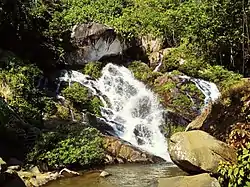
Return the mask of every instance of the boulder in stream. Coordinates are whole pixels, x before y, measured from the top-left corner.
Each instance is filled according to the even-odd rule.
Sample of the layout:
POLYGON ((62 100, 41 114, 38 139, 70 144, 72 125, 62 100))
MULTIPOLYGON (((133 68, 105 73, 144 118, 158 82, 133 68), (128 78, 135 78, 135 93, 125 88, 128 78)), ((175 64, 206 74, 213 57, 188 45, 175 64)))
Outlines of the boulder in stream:
POLYGON ((104 136, 105 148, 106 153, 108 156, 107 161, 109 161, 113 160, 114 162, 123 163, 151 163, 164 162, 165 160, 157 156, 153 155, 134 146, 127 142, 116 137, 108 136, 104 136), (112 157, 113 159, 109 158, 112 157))
POLYGON ((102 171, 100 174, 100 177, 107 177, 111 175, 111 174, 106 171, 102 171))
POLYGON ((202 174, 191 176, 182 176, 167 178, 160 178, 158 181, 158 187, 220 187, 220 185, 218 181, 214 178, 210 176, 211 175, 204 173, 206 174, 202 174))
POLYGON ((214 138, 214 137, 203 131, 195 130, 196 131, 180 132, 175 134, 171 136, 169 143, 169 150, 170 156, 174 163, 182 169, 187 172, 192 174, 195 173, 202 173, 207 172, 216 173, 218 165, 220 161, 228 161, 232 163, 236 163, 236 150, 224 143, 214 138))

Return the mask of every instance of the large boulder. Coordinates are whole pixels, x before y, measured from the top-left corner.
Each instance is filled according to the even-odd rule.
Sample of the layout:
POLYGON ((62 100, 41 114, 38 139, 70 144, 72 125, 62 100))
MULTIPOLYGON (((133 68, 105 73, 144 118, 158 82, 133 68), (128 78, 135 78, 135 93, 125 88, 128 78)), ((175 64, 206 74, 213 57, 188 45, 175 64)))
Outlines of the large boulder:
POLYGON ((220 187, 220 186, 219 182, 208 174, 198 174, 200 175, 188 176, 182 176, 167 178, 160 178, 158 181, 158 187, 196 187, 220 187))
POLYGON ((218 165, 220 161, 228 161, 232 163, 236 163, 236 153, 235 149, 234 149, 223 142, 217 140, 213 137, 204 131, 196 130, 197 131, 180 132, 175 134, 170 138, 169 145, 169 150, 170 156, 174 163, 182 169, 187 172, 192 173, 198 173, 209 172, 216 173, 218 165))
POLYGON ((164 162, 164 159, 161 158, 157 156, 151 154, 147 152, 133 146, 127 142, 124 141, 118 138, 110 136, 104 136, 105 148, 105 149, 107 156, 105 156, 109 159, 106 161, 109 163, 113 161, 113 162, 124 163, 151 163, 164 162))
POLYGON ((127 48, 125 44, 122 40, 116 33, 113 28, 97 23, 89 23, 87 24, 75 25, 72 30, 71 37, 72 43, 75 48, 76 49, 66 55, 66 62, 71 65, 83 65, 89 62, 93 61, 97 61, 105 57, 120 55, 127 48))

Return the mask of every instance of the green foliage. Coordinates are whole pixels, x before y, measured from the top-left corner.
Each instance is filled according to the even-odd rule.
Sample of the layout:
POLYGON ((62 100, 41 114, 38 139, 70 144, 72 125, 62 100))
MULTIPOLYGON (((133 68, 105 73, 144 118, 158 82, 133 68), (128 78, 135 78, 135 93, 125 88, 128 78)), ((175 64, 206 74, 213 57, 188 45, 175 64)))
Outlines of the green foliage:
POLYGON ((41 74, 41 71, 34 65, 28 64, 30 65, 24 65, 20 59, 14 58, 9 58, 5 63, 5 67, 0 73, 1 80, 0 83, 0 94, 8 103, 14 110, 16 112, 24 119, 28 121, 33 121, 34 119, 41 120, 42 116, 43 109, 45 105, 46 101, 44 99, 45 96, 36 88, 36 81, 41 74))
MULTIPOLYGON (((82 86, 78 83, 74 83, 69 87, 65 88, 62 92, 66 99, 68 99, 72 102, 74 107, 78 110, 80 110, 80 112, 85 109, 86 110, 92 113, 98 115, 96 116, 101 116, 101 112, 100 107, 104 105, 103 104, 99 98, 95 96, 91 95, 86 87, 82 86)), ((62 110, 62 113, 65 117, 68 116, 68 111, 62 110)), ((63 109, 62 107, 59 108, 63 109)))
POLYGON ((74 83, 69 87, 65 88, 62 92, 65 97, 67 98, 72 102, 84 105, 85 104, 86 104, 89 99, 88 89, 86 87, 82 86, 78 83, 74 83))
POLYGON ((133 74, 135 78, 143 82, 147 85, 151 87, 154 85, 155 79, 161 75, 161 73, 157 72, 153 72, 148 66, 148 65, 142 62, 138 61, 135 61, 131 63, 128 68, 133 74))
POLYGON ((185 130, 185 126, 178 125, 174 124, 169 124, 171 125, 165 125, 165 130, 166 132, 170 132, 168 135, 169 138, 174 134, 178 132, 184 132, 185 130))
POLYGON ((227 70, 221 66, 217 65, 214 66, 208 65, 206 69, 204 69, 201 71, 199 71, 199 77, 201 77, 206 80, 208 80, 217 84, 220 88, 225 90, 231 87, 237 83, 242 79, 242 75, 227 70))
POLYGON ((90 99, 88 110, 92 113, 98 116, 101 116, 101 111, 100 107, 103 106, 104 106, 102 102, 99 98, 95 96, 91 101, 90 99))
POLYGON ((200 57, 197 57, 188 51, 186 45, 181 45, 180 47, 172 49, 164 58, 163 68, 162 72, 176 70, 185 74, 192 77, 199 78, 209 81, 213 82, 218 86, 220 90, 225 90, 229 88, 236 83, 237 83, 241 80, 242 76, 242 75, 233 72, 228 70, 222 66, 218 65, 211 65, 207 63, 206 63, 204 59, 200 57), (183 61, 183 64, 180 64, 181 61, 183 61))
MULTIPOLYGON (((49 1, 41 0, 34 1, 24 0, 17 0, 15 1, 6 1, 0 2, 0 32, 4 33, 1 39, 6 39, 5 34, 9 35, 18 44, 27 42, 32 44, 29 49, 42 49, 49 54, 49 59, 58 58, 62 59, 64 52, 70 49, 69 42, 69 34, 73 25, 81 23, 94 22, 99 22, 114 27, 117 32, 128 39, 140 37, 146 35, 163 39, 165 47, 177 47, 183 44, 192 56, 201 57, 208 63, 212 65, 221 65, 230 70, 236 70, 244 74, 249 66, 249 37, 248 33, 249 27, 247 20, 249 16, 249 2, 237 0, 219 0, 205 1, 190 0, 186 1, 172 0, 93 0, 63 0, 59 1, 53 0, 49 1), (29 41, 26 34, 34 40, 29 41)), ((172 69, 178 67, 178 62, 172 61, 166 65, 166 69, 172 69)), ((1 42, 1 45, 9 47, 5 42, 1 42)), ((30 58, 32 58, 27 53, 23 52, 30 58)), ((40 60, 37 55, 36 60, 40 60)))
POLYGON ((91 77, 96 79, 100 78, 102 74, 101 73, 102 67, 102 63, 100 62, 91 62, 87 63, 83 70, 83 74, 85 74, 91 76, 91 77))
POLYGON ((220 182, 222 186, 235 187, 246 187, 250 185, 250 143, 248 143, 247 147, 239 150, 238 153, 238 155, 237 164, 230 165, 232 164, 228 163, 220 163, 218 170, 221 176, 219 178, 219 182, 220 182))
POLYGON ((91 165, 98 164, 103 161, 104 156, 103 147, 103 141, 99 133, 96 129, 91 128, 87 128, 80 130, 78 126, 78 131, 71 131, 71 133, 67 134, 68 130, 64 132, 62 130, 58 132, 53 132, 45 133, 37 143, 32 152, 28 156, 28 161, 37 163, 40 162, 44 162, 48 164, 52 168, 58 168, 70 166, 77 166, 90 167, 91 165))

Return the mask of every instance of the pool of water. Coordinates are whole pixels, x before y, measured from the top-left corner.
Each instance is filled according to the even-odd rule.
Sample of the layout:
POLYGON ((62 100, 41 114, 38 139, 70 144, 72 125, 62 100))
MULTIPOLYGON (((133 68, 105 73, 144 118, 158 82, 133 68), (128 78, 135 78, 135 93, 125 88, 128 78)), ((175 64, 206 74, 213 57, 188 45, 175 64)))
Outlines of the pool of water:
POLYGON ((104 178, 99 177, 100 172, 95 172, 87 173, 82 176, 71 178, 63 179, 56 181, 51 182, 50 184, 46 185, 46 187, 157 187, 157 179, 162 177, 166 177, 186 175, 185 173, 173 164, 163 163, 165 164, 151 164, 147 165, 135 164, 128 164, 109 166, 105 168, 105 172, 106 171, 112 175, 110 177, 104 178))

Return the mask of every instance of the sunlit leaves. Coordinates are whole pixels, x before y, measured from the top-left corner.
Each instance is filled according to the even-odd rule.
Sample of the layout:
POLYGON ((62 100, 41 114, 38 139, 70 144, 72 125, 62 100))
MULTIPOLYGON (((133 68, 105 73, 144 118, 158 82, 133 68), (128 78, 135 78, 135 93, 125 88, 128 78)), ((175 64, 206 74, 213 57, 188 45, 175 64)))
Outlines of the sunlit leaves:
POLYGON ((236 164, 232 165, 229 163, 220 163, 218 170, 220 174, 219 180, 222 185, 222 186, 235 187, 245 187, 249 185, 250 181, 250 143, 248 143, 246 147, 247 148, 240 149, 238 153, 238 160, 236 164))

